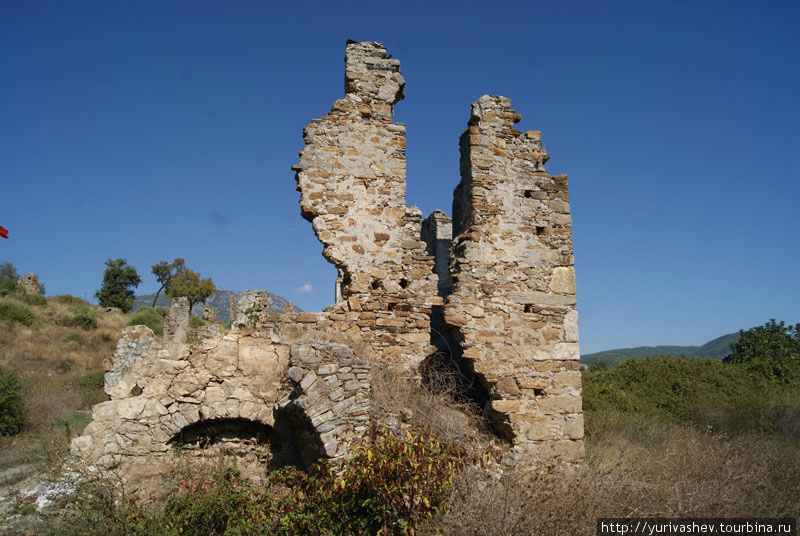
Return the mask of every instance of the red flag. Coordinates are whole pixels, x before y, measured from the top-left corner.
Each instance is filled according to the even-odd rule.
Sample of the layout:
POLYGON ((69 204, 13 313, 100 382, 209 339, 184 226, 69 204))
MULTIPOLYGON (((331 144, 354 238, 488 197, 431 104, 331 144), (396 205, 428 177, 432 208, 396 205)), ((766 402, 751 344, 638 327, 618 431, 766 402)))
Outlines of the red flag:
POLYGON ((5 238, 3 239, 8 239, 8 231, 4 228, 1 225, 0 227, 0 237, 5 238))

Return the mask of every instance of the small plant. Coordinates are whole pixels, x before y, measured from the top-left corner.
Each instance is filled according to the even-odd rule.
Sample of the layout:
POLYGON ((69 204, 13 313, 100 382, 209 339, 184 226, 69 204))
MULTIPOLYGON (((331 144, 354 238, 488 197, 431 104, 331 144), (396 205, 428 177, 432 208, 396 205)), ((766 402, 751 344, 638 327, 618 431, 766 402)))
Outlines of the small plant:
POLYGON ((14 370, 0 366, 0 436, 16 434, 22 429, 22 385, 17 374, 14 370))
POLYGON ((77 347, 82 347, 85 342, 84 337, 80 334, 76 332, 71 332, 65 336, 65 342, 70 342, 75 343, 77 347))
POLYGON ((192 328, 198 328, 206 325, 206 322, 201 318, 203 317, 195 316, 190 316, 189 319, 189 326, 192 328))
POLYGON ((255 306, 251 306, 251 307, 244 311, 244 314, 247 318, 250 324, 252 329, 256 329, 259 317, 258 310, 255 306))
POLYGON ((0 321, 9 324, 18 323, 28 327, 37 327, 40 323, 39 319, 34 312, 27 307, 23 305, 9 301, 4 300, 0 302, 0 321))
POLYGON ((99 331, 98 336, 102 341, 107 342, 111 341, 112 337, 112 336, 109 332, 105 331, 99 331))

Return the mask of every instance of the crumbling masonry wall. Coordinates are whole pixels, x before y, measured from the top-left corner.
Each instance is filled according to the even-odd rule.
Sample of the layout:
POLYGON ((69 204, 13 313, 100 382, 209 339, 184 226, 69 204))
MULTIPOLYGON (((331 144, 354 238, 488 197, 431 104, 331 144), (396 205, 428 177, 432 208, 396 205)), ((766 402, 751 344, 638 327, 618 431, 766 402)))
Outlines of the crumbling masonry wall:
POLYGON ((288 306, 282 315, 270 312, 268 292, 248 290, 231 308, 231 329, 224 333, 217 324, 190 331, 188 301, 184 298, 173 301, 160 342, 148 327, 135 326, 124 329, 115 354, 106 364, 105 388, 111 400, 94 406, 90 425, 72 443, 70 452, 102 467, 119 469, 123 475, 157 475, 169 470, 175 459, 174 446, 185 441, 197 443, 196 456, 206 455, 202 438, 217 440, 238 459, 281 464, 344 457, 351 437, 363 433, 369 423, 372 365, 395 365, 411 373, 440 346, 481 382, 492 424, 513 444, 509 461, 579 461, 583 456, 580 374, 570 209, 565 175, 550 176, 543 166, 548 157, 537 131, 520 132, 512 127, 520 119, 505 97, 485 96, 473 104, 468 130, 461 137, 461 182, 454 191, 453 218, 437 210, 421 225, 421 211, 405 204, 405 126, 392 121, 393 106, 404 96, 398 61, 389 57, 382 44, 347 42, 345 97, 334 102, 331 112, 304 128, 305 147, 295 168, 302 215, 311 222, 326 257, 338 270, 337 303, 319 313, 295 312, 288 306))
POLYGON ((566 175, 549 175, 543 165, 548 158, 538 131, 519 132, 512 126, 521 119, 505 97, 485 96, 473 103, 469 126, 460 141, 462 179, 454 193, 452 263, 453 289, 445 305, 445 321, 463 348, 463 356, 488 389, 491 399, 488 405, 494 423, 513 443, 516 457, 531 457, 542 460, 578 461, 583 457, 583 423, 571 223, 566 175))
POLYGON ((306 144, 295 167, 302 216, 312 222, 314 231, 324 247, 323 256, 335 265, 340 274, 334 311, 334 329, 345 331, 352 339, 368 341, 380 360, 412 370, 434 349, 430 344, 430 314, 432 305, 441 305, 433 262, 420 238, 421 213, 418 208, 406 206, 405 125, 392 121, 393 105, 402 99, 405 82, 399 71, 399 61, 388 57, 382 44, 348 42, 346 54, 345 97, 335 101, 329 113, 307 125, 302 133, 306 144))

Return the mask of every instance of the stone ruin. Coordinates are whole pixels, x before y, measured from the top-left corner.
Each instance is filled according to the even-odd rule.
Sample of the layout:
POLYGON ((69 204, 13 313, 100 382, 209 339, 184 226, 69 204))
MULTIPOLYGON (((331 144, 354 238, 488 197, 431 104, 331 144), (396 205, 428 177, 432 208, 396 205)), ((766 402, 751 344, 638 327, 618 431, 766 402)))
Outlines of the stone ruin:
POLYGON ((27 294, 37 296, 43 294, 44 288, 39 282, 36 274, 32 273, 28 273, 18 278, 17 283, 23 290, 27 294))
POLYGON ((267 292, 247 291, 231 308, 231 331, 206 330, 188 345, 188 302, 173 300, 161 341, 144 325, 125 328, 105 377, 105 389, 111 399, 94 407, 92 423, 72 443, 72 454, 128 475, 156 475, 168 469, 177 446, 200 457, 209 451, 228 452, 264 465, 307 464, 316 459, 345 457, 350 439, 362 433, 370 423, 371 368, 388 365, 417 378, 424 363, 437 358, 456 365, 476 383, 475 393, 495 429, 510 444, 509 463, 548 464, 583 459, 583 424, 571 224, 566 175, 550 175, 543 167, 548 158, 538 131, 521 132, 512 127, 521 119, 504 96, 484 96, 473 103, 468 125, 460 140, 461 181, 455 189, 451 219, 438 209, 423 221, 419 208, 406 206, 405 125, 392 120, 394 105, 404 97, 405 80, 381 43, 348 41, 345 62, 345 96, 335 101, 329 113, 303 129, 305 145, 294 167, 302 216, 310 222, 323 247, 323 256, 337 268, 336 303, 319 313, 270 313, 267 292))

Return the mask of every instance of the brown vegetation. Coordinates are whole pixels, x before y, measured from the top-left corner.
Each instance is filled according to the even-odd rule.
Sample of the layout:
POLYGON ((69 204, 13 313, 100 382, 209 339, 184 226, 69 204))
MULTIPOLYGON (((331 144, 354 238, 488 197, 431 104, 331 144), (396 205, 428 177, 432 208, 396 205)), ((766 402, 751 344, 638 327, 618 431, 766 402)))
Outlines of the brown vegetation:
MULTIPOLYGON (((70 437, 80 432, 88 421, 91 406, 106 399, 102 388, 103 360, 112 354, 126 317, 119 314, 101 314, 99 309, 71 296, 48 298, 43 306, 28 306, 39 319, 38 325, 30 327, 17 323, 3 323, 0 332, 0 365, 16 370, 23 383, 23 428, 20 434, 8 437, 0 437, 0 472, 25 463, 40 467, 62 457, 66 452, 70 437), (75 312, 96 316, 98 327, 89 329, 67 325, 69 320, 78 316, 75 312)), ((11 297, 5 297, 4 301, 22 303, 11 297)), ((15 473, 19 479, 24 474, 15 473)))

